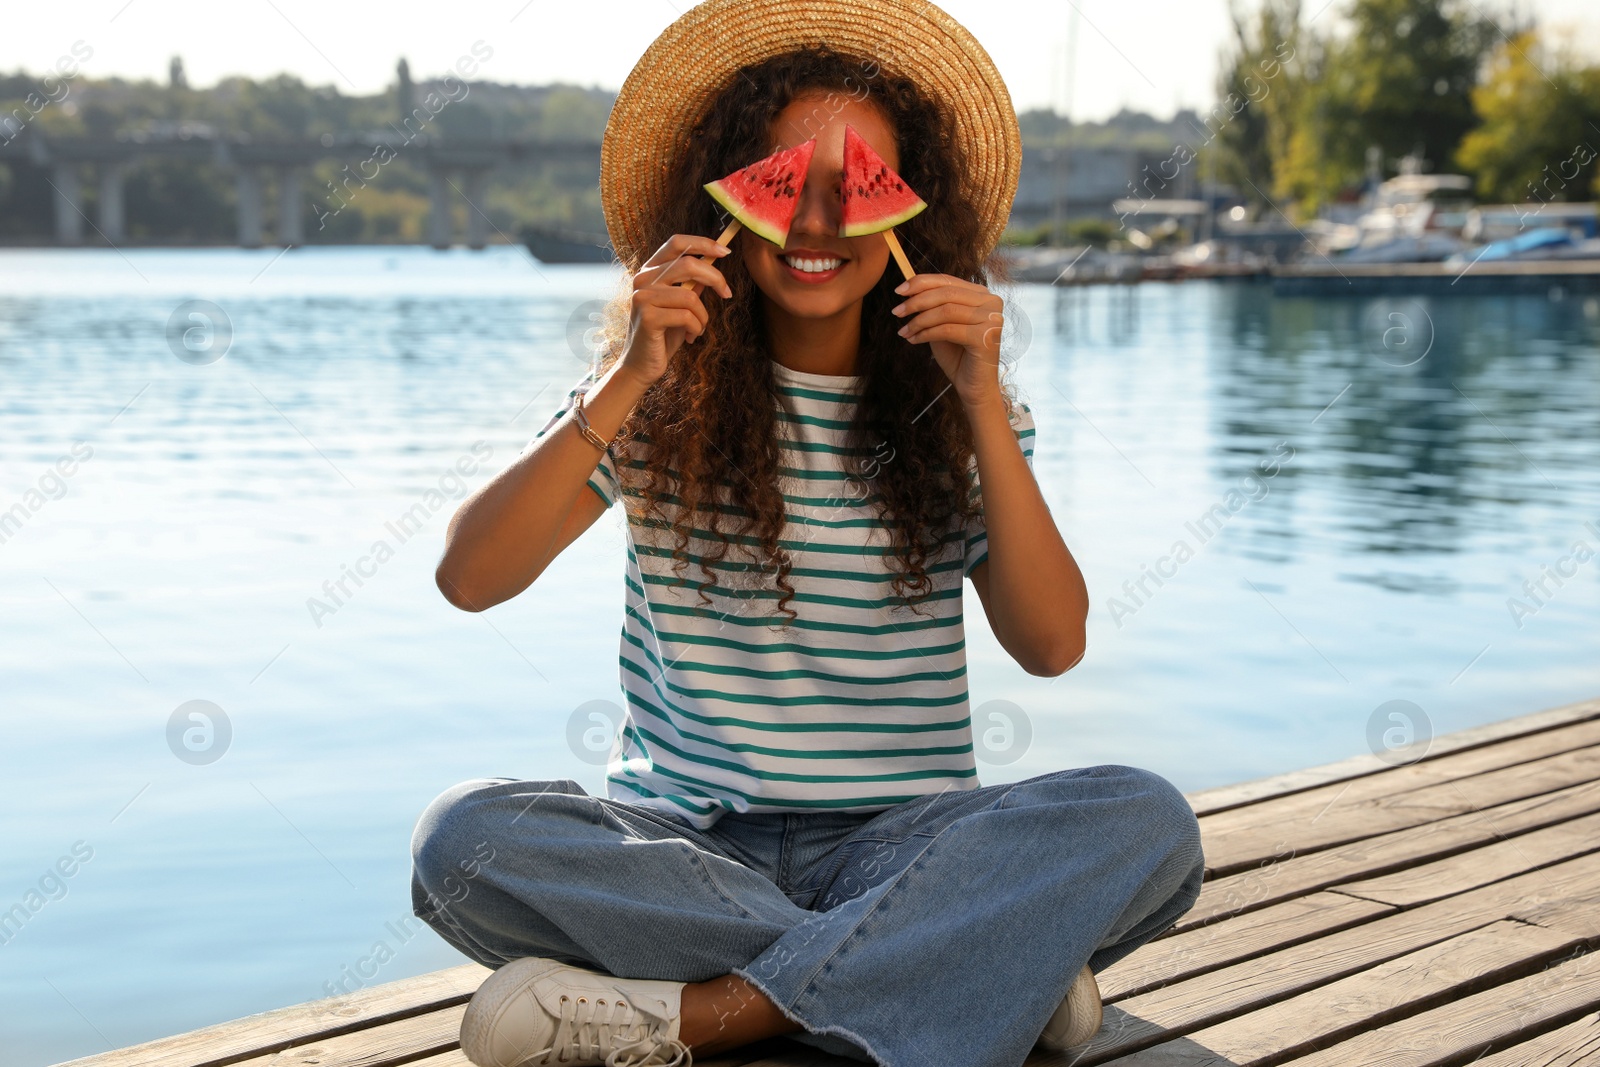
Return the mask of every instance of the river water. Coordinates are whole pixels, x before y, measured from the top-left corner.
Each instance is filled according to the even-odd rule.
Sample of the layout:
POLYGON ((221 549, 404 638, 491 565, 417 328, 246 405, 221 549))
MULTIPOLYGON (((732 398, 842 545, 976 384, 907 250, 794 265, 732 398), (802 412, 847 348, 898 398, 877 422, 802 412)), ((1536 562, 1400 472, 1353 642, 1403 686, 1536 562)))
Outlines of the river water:
MULTIPOLYGON (((454 502, 507 463, 585 370, 584 315, 617 284, 609 268, 539 266, 519 251, 344 250, 0 252, 0 512, 0 591, 3 595, 0 898, 0 1050, 7 1065, 52 1062, 453 964, 460 957, 410 918, 407 842, 417 813, 446 785, 474 776, 571 777, 601 793, 603 769, 568 739, 575 708, 616 698, 624 534, 615 508, 519 599, 479 616, 450 609, 430 577, 454 502)), ((1266 288, 1232 283, 1065 289, 1023 285, 1012 293, 1006 350, 1038 423, 1036 475, 1094 598, 1087 658, 1064 677, 1032 678, 1007 659, 969 599, 970 672, 986 784, 1105 761, 1149 766, 1188 791, 1285 771, 1600 695, 1600 358, 1600 301, 1563 293, 1500 299, 1274 299, 1266 288)))

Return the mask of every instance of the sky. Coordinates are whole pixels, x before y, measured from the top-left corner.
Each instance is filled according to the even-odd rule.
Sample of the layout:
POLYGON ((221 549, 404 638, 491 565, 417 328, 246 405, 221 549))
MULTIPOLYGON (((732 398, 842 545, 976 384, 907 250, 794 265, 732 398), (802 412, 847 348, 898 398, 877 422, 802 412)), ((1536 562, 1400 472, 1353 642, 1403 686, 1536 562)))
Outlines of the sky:
MULTIPOLYGON (((443 73, 480 41, 493 52, 478 77, 501 82, 537 84, 559 81, 616 89, 654 37, 690 6, 685 0, 480 0, 362 2, 317 0, 76 0, 67 4, 9 4, 0 41, 0 71, 44 72, 80 41, 94 52, 82 69, 95 76, 166 79, 170 56, 181 55, 191 84, 205 86, 234 73, 257 78, 288 71, 313 84, 335 83, 345 93, 371 94, 392 82, 397 59, 405 55, 416 78, 443 73)), ((1019 110, 1051 106, 1080 120, 1101 120, 1125 106, 1165 117, 1182 106, 1203 110, 1211 105, 1218 57, 1230 37, 1227 0, 946 0, 941 6, 970 29, 994 59, 1019 110)), ((1533 13, 1554 34, 1590 56, 1600 56, 1600 10, 1593 0, 1516 0, 1520 11, 1533 13)), ((1317 19, 1336 20, 1345 0, 1335 0, 1317 19)), ((1492 10, 1491 0, 1464 0, 1492 10)), ((1315 13, 1319 0, 1306 0, 1306 11, 1315 13)))

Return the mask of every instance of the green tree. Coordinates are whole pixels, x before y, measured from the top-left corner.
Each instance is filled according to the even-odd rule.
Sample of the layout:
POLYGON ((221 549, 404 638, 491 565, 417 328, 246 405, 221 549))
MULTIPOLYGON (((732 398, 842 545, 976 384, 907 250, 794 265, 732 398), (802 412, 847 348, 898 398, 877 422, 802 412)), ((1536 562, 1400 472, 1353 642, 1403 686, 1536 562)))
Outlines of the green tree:
POLYGON ((571 86, 559 85, 553 87, 544 100, 537 135, 551 140, 594 138, 595 131, 604 129, 610 110, 610 101, 592 92, 571 86))
POLYGON ((1474 4, 1453 0, 1354 0, 1348 15, 1348 33, 1323 41, 1320 53, 1311 60, 1310 91, 1300 97, 1285 150, 1277 163, 1277 187, 1312 210, 1362 178, 1369 145, 1380 150, 1386 175, 1396 172, 1400 158, 1416 154, 1430 170, 1450 165, 1462 139, 1477 122, 1470 93, 1501 31, 1474 4))
POLYGON ((1286 153, 1296 98, 1304 92, 1304 65, 1301 55, 1308 40, 1301 24, 1301 0, 1263 0, 1253 22, 1247 19, 1238 0, 1230 0, 1230 14, 1235 38, 1222 58, 1217 88, 1219 105, 1204 117, 1207 144, 1203 151, 1211 154, 1214 178, 1240 189, 1246 196, 1258 202, 1274 188, 1277 162, 1286 153))
POLYGON ((1582 200, 1600 190, 1600 68, 1580 68, 1568 57, 1552 55, 1540 45, 1538 35, 1529 30, 1501 46, 1494 55, 1484 82, 1472 91, 1473 104, 1482 124, 1464 139, 1456 156, 1460 166, 1474 176, 1480 197, 1505 202, 1582 200))

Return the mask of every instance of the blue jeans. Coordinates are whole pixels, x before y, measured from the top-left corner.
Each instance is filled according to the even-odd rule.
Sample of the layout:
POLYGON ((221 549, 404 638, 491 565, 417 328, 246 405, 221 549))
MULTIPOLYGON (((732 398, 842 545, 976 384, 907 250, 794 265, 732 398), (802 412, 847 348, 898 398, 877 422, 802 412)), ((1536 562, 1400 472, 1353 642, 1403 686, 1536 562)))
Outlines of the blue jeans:
POLYGON ((726 814, 707 831, 623 802, 590 796, 574 781, 473 780, 449 788, 428 806, 414 832, 412 889, 416 914, 469 957, 493 969, 525 955, 547 957, 624 977, 696 982, 732 973, 745 978, 803 1030, 794 1040, 883 1067, 1018 1067, 1084 964, 1101 971, 1172 925, 1198 897, 1204 867, 1196 818, 1182 794, 1160 776, 1130 767, 1100 766, 1051 773, 1016 783, 930 794, 879 812, 726 814))

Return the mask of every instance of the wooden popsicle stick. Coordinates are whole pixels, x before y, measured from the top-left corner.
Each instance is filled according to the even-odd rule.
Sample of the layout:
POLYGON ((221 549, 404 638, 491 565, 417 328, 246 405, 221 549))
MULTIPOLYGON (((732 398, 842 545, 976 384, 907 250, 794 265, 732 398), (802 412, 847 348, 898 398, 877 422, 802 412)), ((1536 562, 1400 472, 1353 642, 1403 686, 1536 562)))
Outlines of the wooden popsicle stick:
POLYGON ((910 280, 915 273, 912 269, 901 245, 892 228, 883 231, 887 243, 906 280, 910 280))
MULTIPOLYGON (((717 244, 726 246, 731 239, 741 228, 741 222, 735 217, 715 240, 717 244)), ((695 288, 697 292, 702 283, 691 280, 678 283, 680 287, 695 288)))

